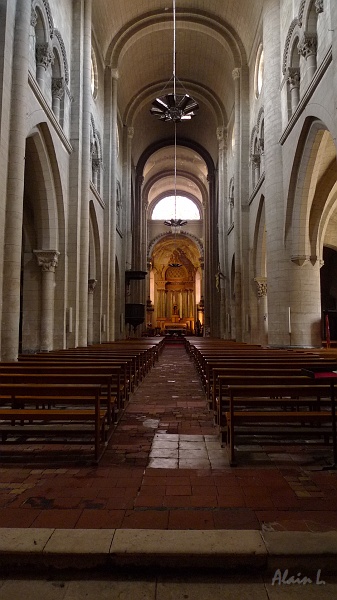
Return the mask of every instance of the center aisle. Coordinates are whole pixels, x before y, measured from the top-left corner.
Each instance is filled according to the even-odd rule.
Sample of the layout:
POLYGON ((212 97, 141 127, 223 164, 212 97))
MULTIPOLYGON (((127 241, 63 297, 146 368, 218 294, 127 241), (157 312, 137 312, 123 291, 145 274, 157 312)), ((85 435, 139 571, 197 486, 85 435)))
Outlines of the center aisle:
POLYGON ((204 392, 194 365, 183 347, 179 345, 165 347, 158 362, 136 389, 111 441, 102 462, 110 465, 114 463, 148 467, 177 469, 186 468, 198 469, 203 468, 220 468, 228 465, 227 454, 220 446, 212 421, 211 415, 207 408, 204 392))

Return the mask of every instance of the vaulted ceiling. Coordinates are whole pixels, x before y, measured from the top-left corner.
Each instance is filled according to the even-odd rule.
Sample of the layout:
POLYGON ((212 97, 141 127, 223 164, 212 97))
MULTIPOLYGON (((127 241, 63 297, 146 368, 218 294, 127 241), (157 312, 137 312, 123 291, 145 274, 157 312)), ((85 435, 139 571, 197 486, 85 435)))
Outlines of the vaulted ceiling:
MULTIPOLYGON (((201 182, 206 170, 200 167, 200 148, 216 163, 218 150, 216 131, 218 127, 226 127, 233 113, 234 99, 233 69, 247 65, 260 24, 263 0, 176 0, 176 75, 181 85, 180 89, 192 95, 199 104, 198 114, 191 120, 177 124, 177 138, 181 148, 181 159, 192 179, 199 178, 201 182), (187 160, 186 146, 193 148, 187 160)), ((167 85, 173 74, 173 0, 93 0, 93 24, 95 39, 106 64, 118 72, 118 110, 123 125, 134 128, 134 136, 132 144, 132 155, 135 165, 147 149, 158 147, 170 139, 171 146, 174 135, 174 125, 157 120, 150 113, 151 104, 156 96, 173 90, 167 85)), ((150 177, 157 170, 153 167, 146 169, 150 177)), ((163 175, 172 169, 172 160, 170 168, 166 163, 163 175)))

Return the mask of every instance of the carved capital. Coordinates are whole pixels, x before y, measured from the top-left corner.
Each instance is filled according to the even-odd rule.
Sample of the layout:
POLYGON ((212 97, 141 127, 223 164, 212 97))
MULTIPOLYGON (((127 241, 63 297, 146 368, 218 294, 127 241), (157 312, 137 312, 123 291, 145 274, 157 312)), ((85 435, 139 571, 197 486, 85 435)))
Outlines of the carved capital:
POLYGON ((99 158, 93 158, 92 161, 92 168, 95 173, 98 173, 100 171, 101 165, 101 159, 99 158))
POLYGON ((232 76, 234 80, 234 81, 239 79, 240 78, 241 70, 242 69, 236 68, 232 71, 232 76))
POLYGON ((316 55, 317 51, 317 34, 313 33, 304 33, 298 45, 298 53, 306 59, 312 55, 316 55))
POLYGON ((292 255, 291 258, 291 262, 299 266, 303 266, 303 265, 311 260, 311 259, 310 255, 292 255))
POLYGON ((60 252, 55 250, 33 250, 33 252, 36 257, 39 266, 41 266, 43 272, 55 272, 55 268, 57 267, 58 263, 58 257, 60 254, 60 252))
POLYGON ((88 292, 89 294, 93 294, 97 283, 97 280, 93 278, 90 278, 88 281, 88 292))
POLYGON ((251 160, 255 168, 256 168, 260 165, 261 161, 261 155, 258 153, 254 153, 256 154, 251 154, 251 160))
POLYGON ((36 51, 35 49, 36 58, 36 62, 38 66, 41 66, 45 68, 45 71, 54 61, 54 55, 51 47, 48 42, 44 42, 46 43, 41 43, 36 45, 36 51))
POLYGON ((298 88, 300 84, 300 70, 299 68, 289 67, 286 74, 288 83, 289 83, 290 88, 298 88))
POLYGON ((53 98, 57 98, 61 100, 64 94, 65 90, 65 82, 63 77, 59 77, 61 78, 52 78, 52 96, 53 98))
POLYGON ((37 23, 37 14, 35 8, 32 7, 31 10, 31 20, 30 22, 32 27, 35 28, 37 23))
POLYGON ((315 5, 316 13, 318 14, 323 12, 324 10, 323 0, 315 0, 315 5))
POLYGON ((265 277, 255 277, 254 280, 256 284, 257 288, 257 294, 259 298, 267 296, 267 278, 265 277))

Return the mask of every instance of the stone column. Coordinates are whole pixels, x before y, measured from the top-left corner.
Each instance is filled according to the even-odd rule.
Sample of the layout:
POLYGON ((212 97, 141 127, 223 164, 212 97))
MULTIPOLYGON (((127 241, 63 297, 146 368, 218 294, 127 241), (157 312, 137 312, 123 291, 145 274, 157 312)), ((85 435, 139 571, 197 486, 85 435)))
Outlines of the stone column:
MULTIPOLYGON (((111 204, 110 209, 111 219, 110 242, 110 271, 109 294, 109 340, 114 341, 116 337, 116 308, 115 299, 116 277, 116 250, 117 198, 117 178, 118 130, 118 111, 117 104, 118 82, 118 71, 112 71, 112 95, 111 118, 111 204)), ((120 280, 121 290, 124 283, 124 278, 123 267, 121 264, 121 282, 120 280)))
POLYGON ((300 72, 299 68, 293 68, 289 67, 287 71, 287 79, 289 87, 290 92, 291 106, 291 114, 294 113, 298 105, 300 98, 300 72))
POLYGON ((52 80, 52 109, 54 113, 57 120, 60 121, 60 113, 61 101, 65 91, 65 85, 64 78, 60 77, 61 78, 55 78, 55 76, 52 80))
POLYGON ((298 45, 299 54, 303 56, 306 60, 307 70, 308 82, 310 82, 316 70, 317 66, 317 34, 315 33, 313 34, 305 32, 302 37, 298 45))
POLYGON ((94 326, 94 291, 97 283, 97 279, 91 278, 88 281, 88 345, 93 344, 94 340, 93 330, 94 326))
POLYGON ((88 281, 89 259, 89 188, 91 176, 90 144, 91 94, 91 26, 92 0, 84 0, 83 45, 83 56, 82 60, 83 78, 82 144, 81 171, 82 190, 81 195, 80 222, 80 243, 79 284, 79 315, 78 340, 80 346, 86 346, 88 337, 87 326, 88 328, 88 281))
POLYGON ((31 10, 31 3, 26 0, 16 0, 16 14, 13 49, 13 60, 11 82, 11 97, 8 134, 9 144, 6 199, 4 237, 3 278, 1 340, 1 357, 3 361, 9 361, 16 360, 18 355, 20 312, 20 288, 23 206, 25 158, 28 75, 28 56, 31 10))
POLYGON ((126 152, 126 163, 125 167, 126 185, 125 189, 126 193, 126 200, 125 204, 126 208, 126 270, 131 269, 132 265, 132 249, 133 245, 132 226, 131 220, 132 208, 132 178, 131 180, 132 172, 132 142, 134 134, 134 127, 127 127, 126 152))
MULTIPOLYGON (((50 45, 47 41, 36 45, 36 79, 43 94, 44 93, 45 79, 46 72, 50 65, 53 64, 54 56, 50 45)), ((28 46, 27 51, 28 53, 28 46)))
POLYGON ((55 288, 55 270, 58 264, 58 257, 60 253, 55 250, 34 250, 34 251, 38 264, 41 268, 42 279, 41 282, 41 309, 40 332, 40 350, 43 352, 47 352, 53 350, 54 318, 55 288))
POLYGON ((241 115, 240 104, 241 100, 240 93, 241 69, 235 68, 232 73, 234 81, 235 101, 235 112, 234 133, 235 141, 234 164, 234 238, 235 260, 235 334, 237 342, 242 340, 242 286, 241 282, 242 270, 242 244, 241 235, 242 227, 241 222, 242 218, 241 213, 240 177, 241 165, 240 155, 241 135, 241 115))
POLYGON ((270 345, 285 346, 289 345, 287 308, 289 301, 289 282, 288 278, 289 258, 285 253, 284 242, 284 206, 283 183, 283 164, 281 147, 279 142, 282 132, 280 82, 281 64, 282 56, 280 38, 280 0, 265 0, 263 10, 264 69, 265 125, 265 206, 266 232, 266 251, 267 265, 266 274, 268 278, 268 341, 270 345))
MULTIPOLYGON (((227 146, 223 128, 219 127, 217 130, 218 148, 218 193, 219 197, 218 212, 218 230, 219 266, 221 273, 226 274, 226 251, 225 253, 226 243, 225 239, 227 236, 227 215, 225 177, 225 157, 227 146)), ((225 338, 225 317, 226 309, 225 286, 225 276, 220 279, 220 300, 219 323, 219 334, 221 338, 225 338)))
POLYGON ((289 344, 293 346, 300 346, 319 347, 321 344, 321 307, 320 284, 320 269, 323 263, 318 257, 306 255, 300 256, 292 256, 289 271, 289 290, 288 301, 286 307, 288 322, 287 329, 288 327, 289 344))

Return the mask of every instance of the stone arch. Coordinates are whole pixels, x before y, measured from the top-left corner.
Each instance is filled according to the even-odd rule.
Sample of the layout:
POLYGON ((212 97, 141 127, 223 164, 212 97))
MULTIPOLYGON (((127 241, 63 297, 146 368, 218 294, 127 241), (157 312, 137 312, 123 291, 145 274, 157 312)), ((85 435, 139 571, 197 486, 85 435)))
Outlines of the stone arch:
POLYGON ((22 351, 36 351, 41 348, 42 340, 39 326, 42 308, 42 269, 41 264, 37 259, 42 250, 46 255, 53 262, 55 258, 55 285, 57 289, 54 300, 53 338, 55 347, 64 347, 65 327, 63 301, 65 290, 66 273, 65 254, 65 225, 63 199, 60 174, 49 130, 47 124, 40 124, 31 131, 26 141, 25 174, 23 205, 23 213, 21 305, 20 310, 21 317, 20 336, 22 351))
POLYGON ((322 259, 323 233, 328 224, 328 220, 334 207, 334 192, 337 179, 336 158, 336 147, 332 136, 324 122, 313 117, 306 119, 294 158, 294 166, 289 188, 286 223, 286 241, 290 240, 292 260, 298 264, 302 264, 309 260, 313 262, 322 259))

